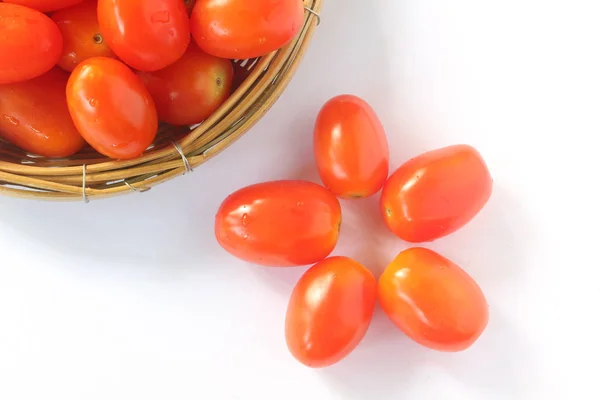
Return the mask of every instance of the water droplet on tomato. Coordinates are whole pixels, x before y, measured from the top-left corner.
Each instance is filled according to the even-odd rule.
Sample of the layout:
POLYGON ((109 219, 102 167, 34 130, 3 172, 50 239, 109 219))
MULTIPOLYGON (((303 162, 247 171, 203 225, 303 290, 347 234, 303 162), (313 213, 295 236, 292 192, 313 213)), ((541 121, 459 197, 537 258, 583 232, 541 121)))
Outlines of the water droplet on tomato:
POLYGON ((14 126, 18 126, 20 125, 20 121, 16 118, 8 115, 3 115, 4 119, 9 123, 14 126))
POLYGON ((98 100, 93 98, 92 99, 88 99, 90 100, 88 101, 90 105, 90 106, 95 107, 98 105, 98 100))
POLYGON ((151 15, 151 22, 156 23, 168 23, 170 20, 170 13, 167 11, 158 11, 151 15))
POLYGON ((244 240, 248 239, 249 235, 248 234, 244 234, 243 238, 244 240))
POLYGON ((247 226, 248 224, 248 216, 247 214, 243 214, 242 219, 242 224, 243 226, 247 226))
POLYGON ((300 201, 300 202, 297 203, 298 208, 299 207, 301 207, 305 204, 304 203, 300 201))

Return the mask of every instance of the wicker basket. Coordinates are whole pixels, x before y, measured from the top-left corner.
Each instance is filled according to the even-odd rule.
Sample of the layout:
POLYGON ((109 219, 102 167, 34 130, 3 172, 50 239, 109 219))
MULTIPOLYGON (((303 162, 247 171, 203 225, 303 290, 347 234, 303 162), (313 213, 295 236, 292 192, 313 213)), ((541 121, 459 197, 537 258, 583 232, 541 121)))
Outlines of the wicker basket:
POLYGON ((247 131, 265 114, 284 91, 296 70, 306 50, 315 28, 319 24, 322 0, 303 0, 306 12, 304 26, 296 38, 282 49, 258 59, 234 61, 240 66, 251 71, 247 79, 214 114, 197 127, 176 127, 165 125, 160 126, 156 141, 141 157, 131 160, 110 160, 88 147, 68 159, 50 159, 29 154, 5 142, 0 142, 0 194, 15 197, 46 200, 79 201, 115 196, 121 194, 147 191, 156 185, 188 172, 222 151, 247 131))

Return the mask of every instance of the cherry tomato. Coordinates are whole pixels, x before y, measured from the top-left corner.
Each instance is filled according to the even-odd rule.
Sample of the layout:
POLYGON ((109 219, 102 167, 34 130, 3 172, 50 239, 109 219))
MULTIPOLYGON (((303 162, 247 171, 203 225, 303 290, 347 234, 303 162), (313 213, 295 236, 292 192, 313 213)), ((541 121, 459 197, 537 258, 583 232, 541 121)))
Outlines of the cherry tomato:
POLYGON ((377 296, 377 281, 370 271, 355 261, 346 257, 330 257, 309 268, 298 282, 293 291, 288 305, 285 324, 285 332, 288 349, 295 358, 306 366, 317 368, 329 366, 340 361, 353 351, 366 334, 372 319, 377 296))
POLYGON ((120 61, 111 58, 95 57, 84 61, 78 65, 72 73, 67 86, 67 98, 69 110, 75 124, 88 143, 101 154, 117 159, 129 159, 137 157, 153 142, 158 128, 158 123, 156 109, 151 96, 139 77, 120 61))
POLYGON ((62 55, 58 63, 59 66, 65 70, 70 72, 82 61, 92 57, 116 57, 105 41, 100 29, 97 18, 97 0, 87 0, 74 6, 57 11, 53 13, 51 18, 58 26, 62 33, 64 44, 62 55))
POLYGON ((466 145, 455 145, 424 153, 410 160, 394 172, 383 188, 380 203, 381 212, 388 228, 400 238, 409 242, 424 242, 434 240, 454 232, 465 225, 475 217, 487 202, 491 195, 493 183, 487 167, 481 156, 473 147, 466 145))
POLYGON ((98 0, 98 17, 100 28, 110 47, 121 60, 136 70, 145 71, 154 71, 164 68, 178 60, 185 52, 191 39, 188 15, 183 0, 98 0))
POLYGON ((342 95, 330 99, 321 109, 316 120, 314 132, 314 152, 319 174, 325 186, 337 196, 343 198, 359 198, 371 196, 380 190, 386 181, 389 170, 389 149, 384 129, 375 112, 364 100, 352 95, 342 95))
POLYGON ((192 125, 201 122, 212 114, 231 94, 233 75, 233 68, 230 60, 215 57, 207 54, 200 50, 195 44, 191 44, 182 58, 164 69, 153 72, 142 72, 138 74, 150 92, 156 104, 159 119, 164 122, 175 125, 192 125))
POLYGON ((302 0, 222 0, 218 1, 197 1, 191 16, 191 29, 193 38, 204 51, 219 57, 234 59, 247 59, 262 56, 282 47, 293 39, 300 31, 304 21, 304 12, 302 0))
POLYGON ((322 260, 332 252, 338 240, 341 221, 341 208, 338 199, 321 186, 310 182, 294 180, 284 180, 259 183, 245 187, 229 195, 220 206, 215 219, 215 234, 220 245, 231 254, 245 261, 266 266, 296 266, 312 264, 322 260))
POLYGON ((55 66, 62 52, 63 43, 60 31, 54 22, 47 16, 38 11, 15 4, 0 3, 0 84, 17 82, 27 80, 44 74, 55 66))
POLYGON ((451 261, 433 251, 423 248, 411 248, 400 253, 381 275, 378 285, 378 295, 381 306, 390 319, 411 339, 427 347, 441 351, 462 351, 471 346, 481 335, 488 323, 488 305, 484 295, 477 283, 463 270, 451 261))
POLYGON ((48 12, 53 11, 72 6, 83 1, 84 0, 4 0, 5 3, 9 3, 18 4, 30 8, 38 10, 42 12, 48 12))
POLYGON ((39 155, 49 157, 68 157, 82 149, 85 143, 72 121, 67 106, 65 91, 69 75, 56 67, 43 75, 26 81, 16 83, 0 85, 0 136, 26 151, 39 155))

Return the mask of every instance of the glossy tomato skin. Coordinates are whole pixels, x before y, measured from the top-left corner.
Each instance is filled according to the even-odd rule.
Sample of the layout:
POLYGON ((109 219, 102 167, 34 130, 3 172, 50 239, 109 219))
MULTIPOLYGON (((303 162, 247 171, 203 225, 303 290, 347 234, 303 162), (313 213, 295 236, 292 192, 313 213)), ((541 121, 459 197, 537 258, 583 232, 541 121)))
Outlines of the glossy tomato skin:
POLYGON ((420 344, 435 350, 451 352, 466 350, 481 336, 487 325, 489 317, 488 305, 484 295, 477 283, 463 270, 451 261, 429 249, 417 247, 402 251, 385 270, 378 281, 378 299, 385 313, 408 337, 420 344))
POLYGON ((38 11, 17 4, 0 3, 0 84, 20 82, 43 75, 55 66, 62 52, 63 42, 60 31, 54 22, 47 16, 38 11))
POLYGON ((57 64, 63 69, 70 72, 82 61, 93 57, 108 57, 115 58, 114 52, 110 49, 100 30, 97 17, 97 0, 87 0, 76 5, 54 12, 51 17, 53 21, 57 24, 62 34, 64 43, 62 55, 57 64))
POLYGON ((230 60, 220 58, 209 55, 200 50, 195 44, 191 44, 182 58, 164 69, 153 72, 139 72, 138 74, 150 92, 155 102, 160 120, 173 125, 192 125, 201 122, 211 115, 231 94, 233 75, 233 67, 230 60))
POLYGON ((84 0, 4 0, 5 3, 10 3, 17 4, 43 12, 48 12, 57 10, 71 6, 82 2, 84 0))
POLYGON ((488 169, 483 159, 476 149, 467 145, 453 145, 422 154, 410 160, 395 171, 385 184, 380 201, 380 208, 385 222, 389 229, 403 240, 415 243, 432 241, 452 233, 464 226, 476 216, 488 201, 492 192, 493 182, 488 169))
POLYGON ((265 55, 282 47, 293 39, 300 31, 304 21, 304 12, 302 0, 223 0, 221 1, 198 1, 193 10, 190 21, 192 35, 197 44, 206 52, 222 58, 237 59, 247 59, 265 55))
POLYGON ((377 115, 368 103, 359 97, 352 95, 340 95, 331 99, 321 108, 315 124, 313 141, 315 158, 320 176, 325 186, 337 196, 343 198, 359 198, 368 197, 379 191, 387 180, 389 169, 389 149, 384 129, 377 115))
POLYGON ((0 85, 0 136, 19 147, 31 153, 48 157, 68 157, 82 149, 85 143, 72 121, 67 106, 65 90, 67 84, 68 76, 64 71, 55 68, 41 76, 25 81, 16 83, 0 85))
POLYGON ((337 243, 341 221, 341 208, 338 199, 321 186, 310 182, 297 180, 281 180, 260 183, 248 186, 229 195, 220 206, 215 219, 215 235, 220 245, 231 254, 245 261, 260 265, 286 267, 312 264, 322 260, 330 254, 337 243))
POLYGON ((293 291, 288 305, 285 323, 285 331, 287 346, 292 355, 304 365, 314 368, 320 368, 330 366, 340 361, 353 351, 366 334, 372 319, 377 296, 377 281, 371 272, 359 263, 347 257, 330 257, 309 268, 298 282, 293 291))
POLYGON ((189 20, 185 6, 182 0, 146 0, 142 1, 122 0, 98 0, 98 15, 99 25, 109 46, 121 60, 133 68, 140 71, 154 71, 162 69, 178 60, 185 52, 191 39, 189 20))
POLYGON ((154 140, 158 127, 157 113, 153 100, 140 78, 121 62, 111 58, 95 57, 84 61, 77 66, 70 76, 67 87, 67 98, 69 110, 75 124, 88 143, 100 153, 115 159, 130 159, 140 156, 154 140))

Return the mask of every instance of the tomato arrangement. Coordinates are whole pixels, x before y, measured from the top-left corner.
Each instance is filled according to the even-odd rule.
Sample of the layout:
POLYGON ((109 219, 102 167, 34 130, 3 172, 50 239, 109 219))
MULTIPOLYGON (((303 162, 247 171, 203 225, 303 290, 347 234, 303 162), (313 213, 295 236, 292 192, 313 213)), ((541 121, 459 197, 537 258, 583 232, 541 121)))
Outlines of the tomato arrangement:
POLYGON ((0 92, 9 93, 2 101, 0 137, 29 152, 46 157, 62 157, 74 154, 87 144, 101 154, 113 159, 129 159, 141 156, 155 139, 159 122, 181 126, 191 126, 201 123, 215 113, 248 74, 234 72, 234 61, 263 56, 284 46, 298 34, 304 20, 304 8, 302 0, 222 0, 218 1, 174 0, 7 0, 0 3, 0 92), (67 73, 66 97, 57 95, 49 79, 61 75, 57 84, 64 83, 64 74, 50 71, 58 67, 67 73), (42 112, 41 100, 50 97, 61 104, 47 105, 48 110, 54 108, 62 112, 42 112), (42 93, 25 82, 52 88, 51 93, 42 93), (25 131, 31 118, 35 118, 36 131, 25 131), (28 104, 37 107, 28 113, 24 109, 28 104), (9 85, 16 85, 20 89, 14 93, 9 85), (15 114, 23 124, 15 126, 15 114), (64 110, 68 110, 69 118, 65 118, 64 110))
POLYGON ((464 351, 471 347, 484 332, 489 320, 488 303, 482 290, 466 271, 442 255, 422 247, 408 248, 392 260, 378 279, 366 268, 348 257, 331 255, 336 245, 342 216, 339 198, 349 200, 380 194, 380 206, 383 225, 399 238, 409 243, 428 242, 453 233, 471 221, 487 203, 491 195, 493 183, 490 173, 480 153, 471 146, 460 144, 430 151, 410 159, 389 175, 389 150, 385 131, 373 108, 364 100, 356 96, 346 94, 333 97, 322 106, 314 124, 313 139, 314 158, 323 185, 299 180, 261 182, 235 191, 222 202, 215 219, 215 233, 218 243, 230 254, 244 261, 263 266, 290 267, 315 264, 302 275, 291 293, 285 319, 285 336, 288 350, 295 359, 308 367, 321 368, 340 362, 358 346, 369 328, 376 303, 380 304, 385 314, 407 337, 428 348, 445 352, 464 351))

